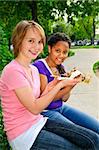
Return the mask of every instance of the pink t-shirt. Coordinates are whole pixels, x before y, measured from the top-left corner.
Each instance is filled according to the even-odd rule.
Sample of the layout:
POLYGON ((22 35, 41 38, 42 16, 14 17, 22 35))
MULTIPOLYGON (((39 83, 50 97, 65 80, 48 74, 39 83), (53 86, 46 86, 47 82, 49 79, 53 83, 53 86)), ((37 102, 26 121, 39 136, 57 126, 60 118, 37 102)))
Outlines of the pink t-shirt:
POLYGON ((37 68, 31 65, 29 66, 32 68, 32 72, 33 78, 32 80, 26 72, 24 67, 14 60, 8 64, 4 69, 1 76, 0 83, 0 92, 2 100, 2 104, 4 120, 5 132, 6 130, 7 134, 9 140, 13 140, 15 138, 20 135, 27 130, 34 124, 38 122, 42 116, 40 115, 34 115, 30 112, 21 104, 16 95, 14 91, 14 89, 22 87, 28 86, 32 87, 35 98, 38 98, 40 94, 40 83, 39 74, 37 68))

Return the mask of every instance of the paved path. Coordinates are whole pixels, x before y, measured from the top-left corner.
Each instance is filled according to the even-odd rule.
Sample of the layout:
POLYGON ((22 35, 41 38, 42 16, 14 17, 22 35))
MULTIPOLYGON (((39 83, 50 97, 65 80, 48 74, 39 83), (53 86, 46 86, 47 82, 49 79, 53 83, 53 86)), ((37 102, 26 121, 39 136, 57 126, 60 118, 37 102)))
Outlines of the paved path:
POLYGON ((89 49, 91 50, 85 49, 87 50, 83 49, 81 50, 76 52, 75 56, 69 57, 64 63, 65 67, 69 70, 70 70, 74 67, 78 67, 77 68, 84 73, 90 73, 92 77, 92 78, 91 82, 89 84, 81 83, 76 86, 73 90, 69 99, 67 103, 83 111, 84 112, 86 112, 91 115, 98 119, 99 119, 99 78, 95 76, 92 69, 93 65, 96 61, 99 61, 99 50, 97 49, 89 49))

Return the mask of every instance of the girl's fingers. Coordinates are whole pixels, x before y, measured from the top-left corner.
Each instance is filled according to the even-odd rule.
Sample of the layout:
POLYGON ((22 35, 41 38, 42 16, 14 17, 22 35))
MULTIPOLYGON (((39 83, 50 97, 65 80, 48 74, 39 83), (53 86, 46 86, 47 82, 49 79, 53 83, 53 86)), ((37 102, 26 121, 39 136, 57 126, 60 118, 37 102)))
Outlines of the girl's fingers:
POLYGON ((65 86, 71 86, 69 85, 73 86, 76 85, 79 81, 75 79, 70 79, 72 80, 66 80, 62 81, 65 86))

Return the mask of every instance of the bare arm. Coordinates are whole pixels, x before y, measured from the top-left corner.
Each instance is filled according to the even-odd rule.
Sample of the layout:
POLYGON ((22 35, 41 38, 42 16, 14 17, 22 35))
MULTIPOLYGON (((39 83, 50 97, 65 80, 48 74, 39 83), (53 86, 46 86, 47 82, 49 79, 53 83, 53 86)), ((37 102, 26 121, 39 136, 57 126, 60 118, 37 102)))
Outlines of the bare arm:
POLYGON ((66 102, 68 100, 70 96, 70 91, 67 95, 66 93, 62 98, 62 101, 66 102))
POLYGON ((36 99, 33 94, 33 92, 31 88, 29 87, 24 87, 16 89, 15 88, 15 92, 18 98, 23 105, 32 113, 36 115, 37 114, 38 114, 49 105, 54 98, 58 91, 60 90, 61 84, 57 84, 52 90, 43 96, 40 96, 42 97, 36 99))
MULTIPOLYGON (((59 91, 61 89, 66 86, 67 82, 67 80, 62 80, 64 81, 60 81, 56 83, 55 84, 49 92, 48 91, 46 95, 46 93, 42 96, 41 97, 36 99, 33 94, 33 89, 30 89, 32 88, 28 86, 16 89, 15 88, 15 92, 17 96, 20 101, 24 106, 25 107, 32 113, 36 115, 43 111, 53 100, 55 97, 55 96, 59 91)), ((74 84, 77 82, 75 79, 74 84)))
MULTIPOLYGON (((73 86, 71 82, 71 85, 67 85, 67 86, 60 90, 54 98, 54 100, 56 100, 60 98, 64 97, 65 101, 68 100, 68 99, 70 95, 70 93, 72 89, 74 86, 74 84, 73 86)), ((44 75, 42 75, 40 74, 41 90, 41 94, 43 92, 48 84, 47 77, 44 75)))

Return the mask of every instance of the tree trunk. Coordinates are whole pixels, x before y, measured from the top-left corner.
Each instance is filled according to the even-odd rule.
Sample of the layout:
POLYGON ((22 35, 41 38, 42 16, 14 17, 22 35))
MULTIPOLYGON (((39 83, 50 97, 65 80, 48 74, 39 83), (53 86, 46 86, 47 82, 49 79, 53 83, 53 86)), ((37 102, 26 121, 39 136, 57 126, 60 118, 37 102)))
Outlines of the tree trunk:
POLYGON ((91 32, 93 32, 91 40, 91 44, 94 44, 95 34, 95 19, 93 17, 93 28, 92 26, 93 31, 91 32))
POLYGON ((31 5, 32 13, 32 20, 36 21, 37 22, 38 22, 37 15, 37 0, 32 0, 32 7, 31 5))

